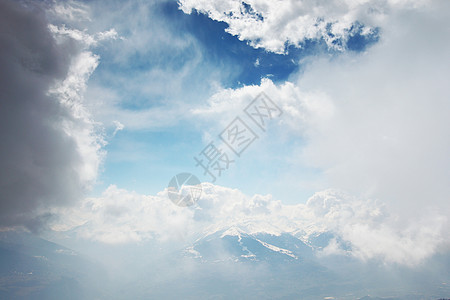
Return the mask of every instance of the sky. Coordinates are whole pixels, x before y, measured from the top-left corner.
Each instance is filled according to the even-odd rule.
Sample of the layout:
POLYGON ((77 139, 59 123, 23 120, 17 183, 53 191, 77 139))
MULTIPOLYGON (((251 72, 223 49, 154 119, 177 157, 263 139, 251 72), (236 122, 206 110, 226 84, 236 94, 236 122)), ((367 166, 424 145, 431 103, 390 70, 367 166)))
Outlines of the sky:
MULTIPOLYGON (((299 229, 334 231, 354 246, 354 256, 364 260, 375 258, 406 265, 414 265, 444 249, 449 249, 450 180, 450 76, 449 1, 422 0, 354 1, 273 1, 269 0, 227 1, 187 0, 173 1, 10 1, 0 1, 1 78, 0 138, 1 227, 24 227, 32 231, 74 232, 79 239, 112 244, 138 243, 146 240, 175 238, 187 241, 212 228, 251 221, 258 225, 248 231, 292 232, 299 229), (167 197, 167 186, 172 177, 183 172, 193 173, 203 184, 203 195, 193 207, 178 208, 167 197), (233 162, 214 181, 195 161, 211 142, 226 152, 233 162), (243 151, 232 152, 223 142, 237 118, 253 131, 254 140, 243 151), (275 113, 260 127, 245 110, 262 96, 275 113)), ((337 253, 344 250, 332 245, 326 251, 337 253)))

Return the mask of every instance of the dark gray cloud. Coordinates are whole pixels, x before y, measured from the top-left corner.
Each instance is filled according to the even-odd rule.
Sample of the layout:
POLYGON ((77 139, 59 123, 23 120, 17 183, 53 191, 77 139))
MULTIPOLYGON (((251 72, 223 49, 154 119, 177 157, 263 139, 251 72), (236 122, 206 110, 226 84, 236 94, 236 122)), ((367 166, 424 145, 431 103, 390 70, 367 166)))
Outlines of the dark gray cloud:
POLYGON ((49 217, 48 208, 68 204, 81 196, 83 183, 78 170, 83 159, 79 152, 76 140, 63 129, 63 122, 74 118, 69 109, 48 93, 49 88, 66 77, 72 60, 81 51, 74 40, 69 39, 57 42, 50 32, 44 11, 39 8, 37 4, 27 4, 10 1, 0 0, 0 164, 0 226, 26 226, 31 229, 37 229, 49 217))

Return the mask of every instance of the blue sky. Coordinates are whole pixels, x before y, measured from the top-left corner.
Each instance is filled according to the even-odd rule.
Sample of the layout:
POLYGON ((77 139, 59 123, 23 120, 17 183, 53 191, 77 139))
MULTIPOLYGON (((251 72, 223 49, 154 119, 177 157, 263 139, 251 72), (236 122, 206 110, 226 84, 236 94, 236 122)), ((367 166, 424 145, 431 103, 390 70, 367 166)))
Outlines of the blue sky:
MULTIPOLYGON (((158 37, 140 45, 134 52, 129 52, 118 61, 117 47, 127 47, 126 40, 134 34, 147 35, 153 28, 141 28, 139 34, 124 26, 118 33, 124 40, 111 41, 96 51, 101 57, 100 63, 90 79, 90 84, 115 91, 120 99, 118 105, 122 109, 136 111, 169 105, 178 101, 188 101, 194 107, 206 101, 214 92, 212 85, 234 89, 251 85, 259 85, 262 78, 269 78, 276 84, 285 82, 292 75, 302 71, 302 59, 320 55, 338 55, 340 51, 329 49, 322 40, 306 40, 299 46, 288 45, 284 54, 273 53, 263 48, 256 48, 224 31, 229 26, 224 22, 215 21, 200 13, 184 14, 175 1, 156 3, 150 7, 145 7, 171 35, 178 40, 188 36, 190 45, 179 47, 163 42, 159 45, 158 37), (155 69, 175 73, 195 60, 202 57, 177 84, 180 94, 173 93, 170 83, 150 94, 142 87, 137 86, 127 87, 126 81, 134 78, 151 87, 153 77, 145 74, 155 69), (211 79, 209 69, 214 75, 214 83, 207 81, 211 79)), ((185 171, 194 173, 202 180, 208 180, 208 176, 202 176, 202 169, 196 166, 193 157, 209 143, 202 138, 205 124, 197 124, 191 120, 181 119, 159 128, 124 129, 111 138, 105 148, 108 154, 93 195, 99 195, 110 183, 142 193, 155 193, 163 189, 173 175, 185 171)), ((296 180, 308 180, 317 177, 320 170, 305 166, 294 171, 288 179, 282 177, 290 168, 289 157, 296 146, 302 143, 301 138, 280 144, 266 143, 274 137, 264 135, 236 164, 219 179, 220 184, 241 189, 249 193, 271 193, 287 202, 305 201, 315 190, 305 187, 299 188, 292 182, 296 180), (265 154, 258 157, 255 153, 256 149, 266 149, 265 154)), ((378 36, 376 32, 368 37, 357 33, 348 40, 348 51, 358 53, 377 41, 378 36)), ((145 24, 149 20, 140 20, 145 24)))

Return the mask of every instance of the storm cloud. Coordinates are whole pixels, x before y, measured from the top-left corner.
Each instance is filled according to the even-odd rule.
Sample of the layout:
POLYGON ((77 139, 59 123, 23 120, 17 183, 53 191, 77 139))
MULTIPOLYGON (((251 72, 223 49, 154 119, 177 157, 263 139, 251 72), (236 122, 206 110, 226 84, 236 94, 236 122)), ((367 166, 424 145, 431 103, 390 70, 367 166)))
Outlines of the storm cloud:
POLYGON ((63 83, 71 74, 71 66, 76 62, 76 58, 83 53, 83 46, 77 41, 70 38, 55 39, 54 33, 49 30, 49 25, 44 12, 38 5, 24 2, 0 1, 0 175, 0 226, 25 226, 33 230, 38 229, 49 216, 50 207, 67 205, 78 199, 88 187, 95 176, 85 176, 85 165, 96 159, 99 146, 92 122, 87 118, 86 114, 80 114, 79 104, 70 101, 74 94, 68 93, 70 86, 63 83))

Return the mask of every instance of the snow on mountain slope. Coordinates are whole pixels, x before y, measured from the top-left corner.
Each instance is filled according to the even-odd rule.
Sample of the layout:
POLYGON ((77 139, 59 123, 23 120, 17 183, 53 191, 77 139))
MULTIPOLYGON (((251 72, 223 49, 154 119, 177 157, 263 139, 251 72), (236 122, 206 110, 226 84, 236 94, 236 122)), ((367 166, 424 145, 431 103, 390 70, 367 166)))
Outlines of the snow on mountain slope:
POLYGON ((280 248, 262 241, 258 239, 255 239, 259 242, 265 247, 273 251, 281 253, 292 257, 296 259, 298 259, 298 257, 296 256, 290 251, 286 249, 280 248))
POLYGON ((214 227, 215 231, 210 228, 206 230, 206 234, 198 239, 190 246, 184 250, 184 254, 188 257, 200 259, 204 261, 267 261, 290 260, 299 260, 312 259, 314 256, 314 248, 292 234, 280 231, 276 228, 259 223, 255 224, 247 222, 243 224, 233 225, 228 227, 220 226, 214 227), (267 232, 261 229, 265 227, 269 229, 267 232))

